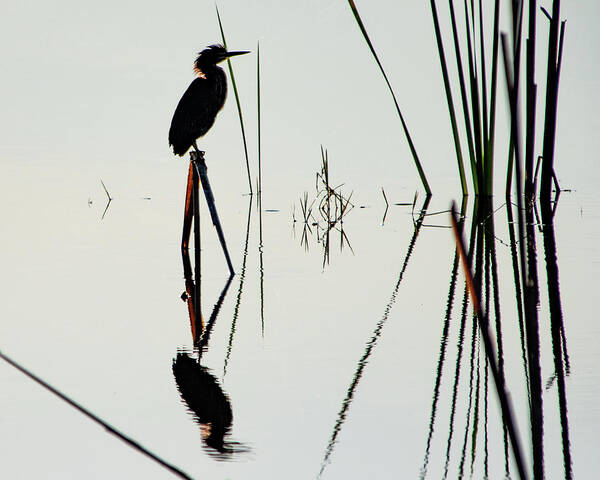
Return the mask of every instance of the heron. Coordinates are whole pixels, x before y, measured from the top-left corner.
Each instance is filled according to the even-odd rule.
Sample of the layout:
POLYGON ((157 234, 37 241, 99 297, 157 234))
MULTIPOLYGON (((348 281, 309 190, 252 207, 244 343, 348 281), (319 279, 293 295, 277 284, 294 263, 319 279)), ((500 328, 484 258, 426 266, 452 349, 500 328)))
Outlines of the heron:
POLYGON ((204 158, 204 152, 198 149, 197 140, 208 132, 214 123, 216 116, 224 105, 227 93, 227 80, 223 69, 218 66, 219 63, 231 57, 248 53, 248 51, 229 51, 222 45, 216 44, 208 47, 200 52, 194 63, 194 70, 197 75, 183 95, 174 112, 169 132, 169 145, 173 147, 173 153, 182 157, 191 147, 195 148, 190 154, 190 165, 188 175, 182 242, 182 253, 187 252, 193 214, 195 227, 194 237, 196 256, 199 256, 199 213, 197 187, 199 179, 201 182, 213 223, 215 227, 229 268, 230 276, 234 275, 234 269, 226 245, 225 239, 217 212, 204 158))
POLYGON ((214 123, 216 116, 224 105, 227 93, 227 82, 225 72, 217 64, 231 57, 248 53, 248 51, 229 51, 222 45, 216 44, 208 47, 200 52, 194 63, 194 70, 197 75, 183 95, 178 104, 173 116, 169 132, 169 145, 173 147, 174 154, 182 156, 193 146, 196 152, 199 152, 196 141, 207 133, 214 123))

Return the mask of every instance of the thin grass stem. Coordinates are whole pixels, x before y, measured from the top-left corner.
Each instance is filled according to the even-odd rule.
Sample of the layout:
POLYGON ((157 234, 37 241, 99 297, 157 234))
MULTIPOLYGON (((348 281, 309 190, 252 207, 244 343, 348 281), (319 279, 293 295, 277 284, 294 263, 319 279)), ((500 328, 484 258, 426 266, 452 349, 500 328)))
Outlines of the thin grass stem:
POLYGON ((262 179, 261 156, 261 105, 260 82, 260 44, 261 43, 257 42, 257 125, 257 129, 258 159, 258 192, 260 196, 262 189, 262 179))
POLYGON ((445 91, 448 107, 456 153, 462 192, 464 196, 468 195, 468 188, 466 180, 462 152, 457 125, 455 112, 447 66, 442 39, 439 24, 437 9, 435 4, 435 0, 430 0, 438 51, 441 65, 445 91))
POLYGON ((471 172, 475 195, 479 195, 479 184, 476 166, 476 162, 471 121, 469 110, 469 103, 466 91, 466 86, 459 40, 453 1, 449 0, 449 6, 453 36, 456 62, 457 66, 460 90, 463 109, 463 114, 471 167, 471 172))
MULTIPOLYGON (((241 130, 244 149, 249 189, 249 194, 253 193, 250 173, 248 152, 245 131, 242 112, 237 86, 232 66, 230 59, 227 59, 228 67, 236 101, 241 130)), ((223 46, 227 49, 227 45, 223 28, 218 8, 218 7, 215 3, 216 12, 220 30, 223 42, 223 46)))

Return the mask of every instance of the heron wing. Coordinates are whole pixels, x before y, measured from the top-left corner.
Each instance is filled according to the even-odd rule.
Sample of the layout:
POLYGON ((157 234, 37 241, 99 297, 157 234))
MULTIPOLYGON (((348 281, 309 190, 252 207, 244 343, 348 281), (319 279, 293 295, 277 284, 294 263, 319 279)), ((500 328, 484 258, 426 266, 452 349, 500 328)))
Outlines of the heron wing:
POLYGON ((224 99, 215 90, 213 82, 208 79, 197 77, 190 85, 183 95, 174 113, 169 133, 169 144, 173 146, 174 154, 184 155, 197 138, 204 135, 213 125, 216 115, 222 107, 224 99))

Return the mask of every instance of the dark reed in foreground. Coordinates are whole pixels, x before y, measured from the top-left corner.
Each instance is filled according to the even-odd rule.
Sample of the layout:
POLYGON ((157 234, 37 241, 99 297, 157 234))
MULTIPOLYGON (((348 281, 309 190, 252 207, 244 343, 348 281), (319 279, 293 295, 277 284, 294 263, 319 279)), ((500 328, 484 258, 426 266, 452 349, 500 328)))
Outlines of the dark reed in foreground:
POLYGON ((139 443, 123 433, 98 416, 94 414, 89 410, 46 382, 42 379, 0 351, 0 358, 19 371, 24 374, 81 413, 100 425, 107 431, 141 453, 150 458, 171 472, 178 477, 191 480, 191 477, 181 470, 173 465, 167 462, 143 446, 139 443))
POLYGON ((496 362, 496 353, 488 328, 488 322, 485 314, 482 309, 479 298, 478 288, 473 278, 470 264, 458 224, 455 204, 453 202, 452 206, 451 219, 456 241, 463 267, 466 279, 467 288, 472 302, 475 315, 484 344, 485 352, 492 374, 502 412, 504 426, 508 429, 514 456, 520 478, 523 480, 528 478, 525 469, 522 452, 518 436, 513 412, 507 394, 503 377, 501 377, 498 366, 496 362))

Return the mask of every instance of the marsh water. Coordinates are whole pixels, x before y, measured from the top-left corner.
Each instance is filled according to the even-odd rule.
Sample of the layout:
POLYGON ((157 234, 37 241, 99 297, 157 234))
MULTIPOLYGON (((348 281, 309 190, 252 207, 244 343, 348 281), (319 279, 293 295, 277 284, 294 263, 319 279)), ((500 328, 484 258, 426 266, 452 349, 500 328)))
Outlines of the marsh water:
MULTIPOLYGON (((448 210, 451 200, 458 201, 464 236, 479 270, 482 304, 487 313, 529 470, 539 449, 546 478, 597 478, 599 460, 600 330, 597 320, 599 207, 597 64, 589 65, 599 35, 590 22, 599 9, 594 2, 564 8, 568 24, 557 130, 556 169, 563 191, 557 199, 552 223, 542 221, 539 204, 529 220, 538 292, 539 345, 536 359, 541 388, 532 394, 515 263, 519 245, 515 199, 505 202, 503 164, 499 159, 496 193, 482 218, 473 195, 462 202, 429 11, 422 3, 359 5, 406 114, 435 195, 425 198, 388 93, 345 3, 226 5, 221 10, 230 46, 251 49, 261 40, 262 193, 256 194, 256 57, 240 58, 234 65, 247 124, 254 194, 250 196, 239 124, 232 94, 202 146, 236 275, 231 278, 202 196, 200 270, 192 247, 188 264, 180 249, 189 158, 175 158, 167 149, 166 135, 172 110, 191 77, 195 51, 220 39, 212 3, 182 5, 177 23, 165 6, 145 6, 141 16, 135 2, 120 4, 120 17, 104 6, 81 12, 64 0, 56 8, 38 4, 34 17, 16 2, 2 18, 2 51, 10 73, 3 77, 0 147, 1 274, 0 350, 147 449, 194 478, 502 478, 517 478, 514 459, 457 257, 448 210), (330 230, 318 209, 322 146, 328 151, 330 184, 339 187, 352 206, 330 230), (543 431, 532 431, 529 407, 534 396, 541 408, 543 431), (303 198, 313 203, 313 216, 304 223, 303 198), (403 25, 399 32, 386 26, 392 15, 403 25), (306 26, 313 26, 314 38, 306 39, 306 26), (486 245, 477 264, 477 245, 486 245), (357 94, 367 84, 369 95, 357 94)), ((3 361, 0 365, 0 471, 3 478, 173 478, 172 473, 93 422, 3 361)))

